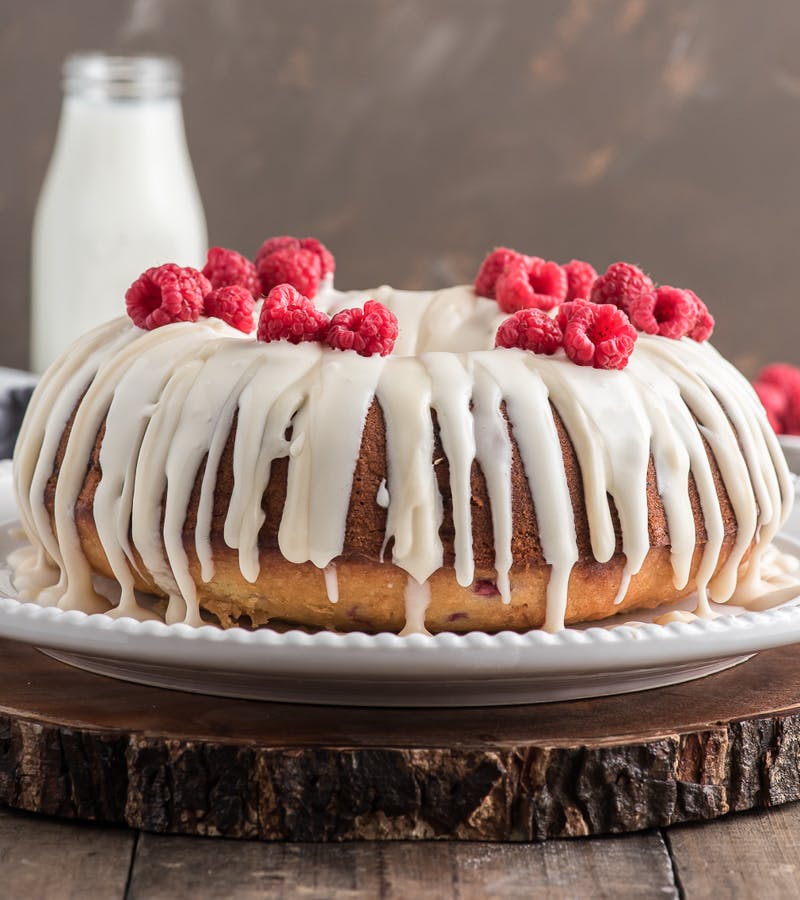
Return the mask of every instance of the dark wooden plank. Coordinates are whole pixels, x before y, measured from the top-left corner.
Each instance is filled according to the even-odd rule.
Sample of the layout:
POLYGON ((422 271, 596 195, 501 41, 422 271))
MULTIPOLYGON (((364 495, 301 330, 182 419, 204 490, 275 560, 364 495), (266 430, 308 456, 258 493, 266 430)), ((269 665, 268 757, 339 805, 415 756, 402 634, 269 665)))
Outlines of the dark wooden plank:
POLYGON ((169 900, 235 897, 239 900, 262 897, 278 898, 300 896, 306 898, 377 897, 381 894, 382 880, 379 844, 323 844, 289 845, 166 836, 141 833, 132 872, 128 896, 132 900, 169 900))
POLYGON ((659 833, 650 833, 572 841, 554 841, 537 844, 499 844, 473 843, 451 844, 446 854, 440 844, 430 843, 406 846, 383 845, 383 868, 388 898, 426 896, 426 886, 432 883, 436 886, 430 895, 471 900, 486 898, 541 898, 545 900, 591 897, 595 900, 618 900, 623 897, 662 898, 678 897, 668 854, 659 833))
POLYGON ((134 866, 129 896, 138 900, 190 897, 194 900, 230 895, 239 898, 276 897, 335 898, 404 898, 425 896, 469 900, 489 898, 569 898, 589 896, 596 898, 668 898, 677 896, 668 853, 658 832, 623 837, 531 844, 439 843, 267 844, 142 835, 134 866))
POLYGON ((431 710, 326 708, 203 697, 116 681, 67 667, 25 646, 0 641, 0 801, 20 809, 96 821, 119 822, 154 832, 301 841, 448 838, 459 840, 532 840, 636 831, 800 799, 800 657, 792 647, 763 653, 741 666, 693 683, 619 697, 512 708, 431 710))
POLYGON ((12 810, 0 809, 0 895, 6 900, 38 898, 91 898, 95 900, 111 900, 124 896, 136 836, 135 832, 115 827, 105 827, 32 816, 12 810))
POLYGON ((780 808, 728 817, 702 825, 685 825, 668 829, 666 836, 678 881, 687 900, 699 900, 723 897, 757 897, 761 900, 778 900, 800 896, 800 804, 794 803, 780 808))

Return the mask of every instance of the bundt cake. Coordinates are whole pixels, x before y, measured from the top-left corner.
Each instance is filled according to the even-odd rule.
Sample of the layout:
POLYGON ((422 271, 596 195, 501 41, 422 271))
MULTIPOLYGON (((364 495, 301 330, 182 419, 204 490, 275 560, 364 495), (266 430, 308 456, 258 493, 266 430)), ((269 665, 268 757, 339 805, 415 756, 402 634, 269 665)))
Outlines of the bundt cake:
POLYGON ((742 580, 758 580, 758 560, 789 512, 793 489, 781 451, 757 397, 741 374, 705 341, 711 316, 691 292, 657 288, 633 266, 581 281, 581 272, 502 250, 487 257, 476 285, 429 292, 398 291, 386 286, 367 293, 341 293, 331 286, 331 264, 312 243, 283 241, 256 261, 266 299, 253 307, 253 264, 227 265, 236 277, 214 285, 214 272, 162 267, 146 272, 127 294, 129 314, 87 333, 47 370, 33 396, 15 451, 14 472, 20 519, 31 545, 15 557, 19 595, 49 606, 186 623, 254 627, 269 623, 346 631, 431 632, 546 628, 606 618, 624 609, 659 606, 697 591, 699 613, 734 596, 742 580))

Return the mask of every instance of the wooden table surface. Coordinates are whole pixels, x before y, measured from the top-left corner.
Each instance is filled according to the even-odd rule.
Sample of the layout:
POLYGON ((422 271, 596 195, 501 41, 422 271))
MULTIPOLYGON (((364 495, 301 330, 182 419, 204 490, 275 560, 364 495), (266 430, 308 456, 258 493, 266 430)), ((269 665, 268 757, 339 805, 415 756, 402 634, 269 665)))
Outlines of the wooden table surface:
POLYGON ((733 815, 705 824, 680 826, 617 837, 566 840, 525 844, 419 842, 320 844, 266 843, 158 835, 119 828, 68 822, 0 808, 0 893, 5 898, 183 898, 349 898, 513 898, 687 898, 726 897, 791 898, 800 895, 800 802, 766 811, 733 815))

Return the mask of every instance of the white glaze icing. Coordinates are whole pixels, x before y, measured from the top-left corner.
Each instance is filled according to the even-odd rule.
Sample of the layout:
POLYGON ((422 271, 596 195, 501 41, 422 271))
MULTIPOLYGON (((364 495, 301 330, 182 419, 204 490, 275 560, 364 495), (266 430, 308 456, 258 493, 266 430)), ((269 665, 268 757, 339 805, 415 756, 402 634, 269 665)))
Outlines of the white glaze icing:
POLYGON ((326 591, 328 598, 331 603, 338 603, 339 599, 338 577, 335 563, 330 563, 323 569, 326 591))
POLYGON ((376 504, 382 508, 387 509, 390 501, 388 490, 386 484, 386 479, 381 479, 376 496, 376 504))
POLYGON ((424 632, 430 576, 444 564, 440 530, 444 508, 435 473, 433 411, 448 464, 455 540, 455 577, 467 589, 474 581, 470 472, 476 460, 485 477, 493 526, 497 590, 505 604, 512 600, 511 425, 535 506, 543 555, 550 568, 545 629, 563 628, 569 579, 578 554, 573 512, 553 408, 572 441, 581 470, 592 552, 599 563, 611 560, 616 546, 611 501, 620 522, 624 568, 617 599, 621 600, 650 549, 646 487, 651 456, 671 540, 672 577, 677 588, 686 586, 697 542, 688 486, 690 474, 697 487, 707 537, 698 572, 698 614, 709 614, 707 594, 715 601, 758 602, 764 591, 788 588, 762 576, 772 538, 788 513, 793 491, 781 451, 757 399, 744 378, 709 345, 641 335, 626 370, 608 372, 579 367, 565 359, 490 348, 502 315, 495 304, 463 286, 434 292, 377 291, 341 293, 328 286, 317 302, 331 312, 377 297, 399 316, 400 334, 393 356, 365 358, 312 344, 260 343, 216 320, 171 325, 145 334, 120 318, 88 334, 47 371, 34 396, 15 451, 15 481, 22 523, 32 547, 16 556, 17 587, 26 599, 89 611, 109 610, 110 602, 95 589, 73 514, 98 429, 106 422, 93 510, 98 536, 121 591, 114 615, 142 615, 132 588, 137 567, 169 598, 166 621, 201 622, 195 583, 213 578, 215 564, 210 539, 217 468, 235 417, 233 487, 223 526, 224 542, 237 551, 242 577, 253 583, 261 571, 258 536, 265 519, 261 504, 274 460, 288 457, 287 495, 278 533, 279 552, 292 563, 311 562, 322 571, 329 600, 338 601, 337 559, 342 555, 352 482, 367 411, 377 398, 386 426, 387 474, 375 500, 388 511, 384 548, 391 547, 392 562, 408 573, 405 633, 424 632), (736 545, 715 579, 725 530, 704 440, 713 453, 738 523, 736 545), (43 503, 62 433, 74 410, 74 419, 56 483, 54 527, 43 503), (194 531, 194 564, 184 546, 183 531, 197 472, 205 460, 194 531), (742 560, 754 540, 745 576, 738 578, 742 560))
POLYGON ((425 626, 425 614, 430 603, 430 586, 428 582, 419 583, 409 574, 405 591, 406 622, 403 629, 399 632, 400 636, 415 634, 430 635, 425 626))
POLYGON ((691 612, 683 610, 674 610, 657 617, 653 620, 655 624, 664 625, 674 623, 688 623, 697 620, 698 616, 691 612))

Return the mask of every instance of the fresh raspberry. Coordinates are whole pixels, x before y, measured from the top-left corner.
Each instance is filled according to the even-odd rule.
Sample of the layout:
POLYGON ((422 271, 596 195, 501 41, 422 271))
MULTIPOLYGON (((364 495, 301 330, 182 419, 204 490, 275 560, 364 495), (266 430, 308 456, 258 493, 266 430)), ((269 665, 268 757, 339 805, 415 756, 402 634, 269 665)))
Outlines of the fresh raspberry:
POLYGON ((263 242, 256 255, 255 260, 256 268, 260 270, 261 263, 268 256, 280 250, 295 250, 299 249, 308 250, 319 258, 322 278, 335 272, 335 260, 333 255, 324 244, 315 238, 308 237, 301 239, 291 236, 278 236, 270 238, 263 242))
POLYGON ((588 300, 578 298, 578 299, 563 303, 557 308, 556 321, 560 329, 564 331, 572 317, 584 310, 589 310, 594 304, 588 300))
POLYGON ((566 299, 569 300, 589 298, 593 284, 597 277, 597 272, 591 264, 585 261, 574 259, 562 266, 567 276, 567 290, 566 299))
POLYGON ((306 297, 312 298, 316 295, 322 276, 320 258, 312 251, 299 248, 285 247, 262 257, 257 269, 262 289, 265 294, 280 284, 289 284, 306 297))
POLYGON ((761 382, 773 385, 785 391, 792 392, 797 392, 800 396, 800 369, 792 365, 785 363, 773 363, 764 367, 758 375, 757 382, 761 382))
POLYGON ((214 289, 231 285, 238 285, 244 288, 254 295, 260 293, 260 285, 254 264, 248 259, 236 251, 220 247, 213 247, 208 250, 207 260, 202 272, 209 281, 214 289))
POLYGON ((494 580, 488 579, 476 579, 473 583, 472 588, 472 592, 477 595, 483 597, 489 597, 500 596, 500 593, 494 580))
POLYGON ((255 256, 254 260, 257 270, 264 258, 279 250, 286 249, 300 249, 300 242, 298 238, 291 236, 276 236, 267 239, 262 243, 255 256))
POLYGON ((631 322, 637 329, 648 334, 657 334, 666 338, 678 339, 687 334, 694 328, 697 317, 697 301, 691 292, 669 286, 659 286, 654 293, 641 294, 630 301, 628 311, 631 322))
POLYGON ((562 267, 555 263, 535 257, 523 259, 511 262, 498 279, 496 285, 496 299, 502 311, 512 313, 520 309, 531 308, 546 310, 552 309, 565 299, 567 291, 567 277, 562 267))
POLYGON ((782 429, 781 433, 792 434, 800 434, 800 368, 784 363, 775 363, 767 366, 761 371, 755 385, 758 391, 758 385, 773 388, 783 396, 783 405, 779 407, 782 429))
POLYGON ((329 324, 328 316, 316 308, 310 299, 300 293, 291 284, 282 284, 273 288, 263 303, 258 323, 257 340, 268 342, 280 340, 287 340, 294 344, 324 340, 329 324))
POLYGON ((788 397, 778 386, 767 382, 757 381, 752 385, 766 412, 769 423, 775 432, 779 434, 784 433, 784 418, 786 413, 788 397))
POLYGON ((486 256, 481 265, 474 284, 475 293, 479 296, 491 299, 496 299, 496 284, 498 279, 509 266, 527 259, 524 255, 512 249, 505 247, 498 247, 486 256))
POLYGON ((392 352, 398 333, 397 317, 382 304, 374 300, 367 300, 364 305, 363 310, 359 308, 345 309, 332 316, 326 342, 333 348, 341 350, 353 350, 362 356, 371 356, 377 354, 385 356, 392 352))
POLYGON ((578 300, 562 306, 558 318, 564 321, 564 347, 567 355, 575 364, 602 369, 623 369, 627 364, 638 335, 623 311, 612 304, 592 304, 578 300), (562 313, 565 307, 572 307, 562 313))
POLYGON ((692 328, 688 333, 688 337, 698 342, 707 341, 713 332, 715 322, 705 303, 692 291, 687 291, 691 296, 695 302, 696 306, 695 320, 692 328))
POLYGON ((631 302, 644 294, 650 294, 654 292, 654 286, 652 280, 639 267, 623 262, 616 262, 609 266, 604 275, 598 277, 593 284, 590 299, 597 304, 613 304, 627 313, 631 302))
POLYGON ((300 247, 305 250, 308 250, 317 255, 320 260, 322 276, 324 277, 335 272, 335 259, 333 255, 324 244, 315 238, 308 237, 300 240, 300 247))
POLYGON ((138 327, 148 330, 174 322, 196 321, 201 313, 204 296, 211 292, 211 285, 202 273, 192 267, 181 267, 173 263, 166 264, 148 269, 134 281, 125 294, 126 307, 129 316, 138 327))
POLYGON ((562 346, 563 337, 561 329, 556 321, 545 313, 537 309, 524 309, 518 311, 501 323, 496 335, 495 346, 507 348, 515 347, 541 354, 552 355, 562 346))
POLYGON ((255 300, 251 292, 240 285, 233 284, 217 288, 207 295, 204 299, 204 311, 206 316, 219 318, 235 328, 245 333, 250 333, 253 329, 253 313, 255 305, 255 300))
POLYGON ((525 308, 550 309, 557 305, 558 301, 554 298, 544 295, 537 294, 532 288, 528 274, 528 267, 525 261, 518 260, 505 269, 496 282, 495 293, 498 305, 502 311, 509 314, 525 308))
POLYGON ((800 436, 800 406, 796 399, 790 398, 783 420, 783 433, 789 435, 800 436))

